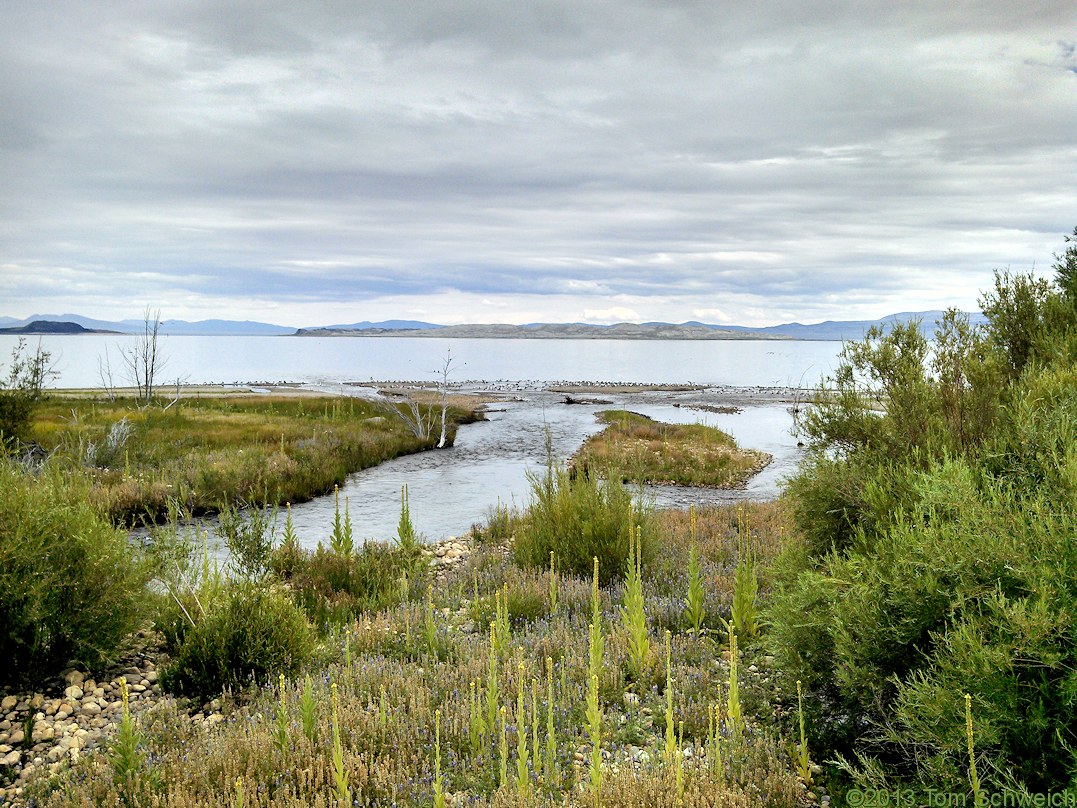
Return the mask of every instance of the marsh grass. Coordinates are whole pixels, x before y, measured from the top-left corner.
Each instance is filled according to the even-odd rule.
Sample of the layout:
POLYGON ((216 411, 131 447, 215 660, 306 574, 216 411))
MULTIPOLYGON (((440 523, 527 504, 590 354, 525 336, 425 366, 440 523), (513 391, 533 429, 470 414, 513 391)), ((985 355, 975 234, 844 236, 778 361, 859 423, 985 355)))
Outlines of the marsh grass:
MULTIPOLYGON (((95 501, 117 522, 135 523, 164 516, 171 498, 195 514, 218 511, 230 501, 257 505, 304 501, 329 492, 349 474, 400 455, 433 448, 438 436, 420 441, 394 419, 386 419, 372 403, 352 398, 266 396, 185 398, 168 409, 138 406, 134 400, 94 401, 76 397, 51 396, 36 410, 31 437, 74 469, 84 469, 93 481, 95 501), (87 452, 88 447, 110 446, 109 436, 118 423, 126 423, 123 450, 87 452)), ((477 418, 473 411, 451 407, 451 439, 458 424, 477 418)))
POLYGON ((729 488, 740 485, 770 462, 771 456, 766 453, 738 448, 733 438, 720 430, 703 424, 671 424, 659 422, 637 413, 624 410, 608 410, 598 414, 599 420, 607 424, 606 429, 588 439, 574 457, 573 466, 601 476, 608 475, 612 469, 623 474, 626 481, 729 488))

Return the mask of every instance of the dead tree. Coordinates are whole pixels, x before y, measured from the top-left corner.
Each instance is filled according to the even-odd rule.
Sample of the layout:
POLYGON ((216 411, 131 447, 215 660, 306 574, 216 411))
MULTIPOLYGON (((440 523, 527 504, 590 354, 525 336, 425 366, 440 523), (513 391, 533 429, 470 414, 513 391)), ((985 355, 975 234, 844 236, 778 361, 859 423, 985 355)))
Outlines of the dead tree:
POLYGON ((160 329, 160 310, 151 311, 147 305, 144 315, 143 329, 137 336, 134 344, 121 350, 121 355, 136 389, 138 400, 146 405, 151 403, 157 379, 166 361, 162 351, 160 329))

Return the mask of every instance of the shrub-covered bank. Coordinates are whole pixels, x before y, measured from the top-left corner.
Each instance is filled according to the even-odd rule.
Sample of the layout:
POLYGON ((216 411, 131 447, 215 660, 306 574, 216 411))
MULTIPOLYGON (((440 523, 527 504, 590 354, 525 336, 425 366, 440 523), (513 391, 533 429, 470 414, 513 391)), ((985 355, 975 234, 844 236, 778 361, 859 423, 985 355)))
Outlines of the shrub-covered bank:
POLYGON ((812 459, 790 488, 798 527, 784 561, 781 586, 771 612, 773 642, 786 666, 806 684, 814 745, 861 786, 957 792, 1058 792, 1077 789, 1077 633, 1074 621, 1077 587, 1077 238, 1056 260, 1054 281, 1002 272, 980 302, 989 322, 979 330, 953 312, 942 323, 932 347, 916 326, 899 326, 847 347, 831 391, 803 419, 801 425, 812 459))

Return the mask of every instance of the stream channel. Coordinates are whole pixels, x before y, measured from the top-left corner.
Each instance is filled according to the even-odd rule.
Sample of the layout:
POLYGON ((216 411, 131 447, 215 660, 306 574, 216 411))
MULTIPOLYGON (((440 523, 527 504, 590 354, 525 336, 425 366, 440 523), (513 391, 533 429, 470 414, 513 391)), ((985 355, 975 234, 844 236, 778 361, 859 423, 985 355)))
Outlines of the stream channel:
MULTIPOLYGON (((601 430, 595 414, 601 410, 625 408, 665 422, 710 424, 731 434, 742 447, 769 452, 775 459, 742 489, 726 490, 650 485, 644 495, 658 507, 687 508, 690 504, 725 503, 748 499, 766 500, 778 496, 783 481, 794 472, 801 452, 792 433, 793 421, 788 401, 767 400, 769 394, 745 391, 732 395, 740 412, 718 413, 696 409, 692 405, 714 406, 730 402, 729 388, 723 391, 641 392, 611 395, 603 393, 574 394, 574 398, 596 403, 565 404, 566 394, 535 390, 515 392, 509 400, 493 402, 487 408, 486 420, 459 427, 454 447, 401 457, 351 475, 340 491, 342 509, 346 500, 356 539, 390 540, 397 534, 402 486, 407 485, 411 518, 417 530, 430 542, 464 534, 499 504, 525 508, 530 498, 529 474, 543 474, 547 463, 546 434, 549 430, 555 461, 567 461, 588 436, 601 430)), ((302 544, 309 547, 328 541, 336 511, 332 494, 292 507, 293 524, 302 544)))
MULTIPOLYGON (((435 542, 465 534, 500 504, 524 509, 530 500, 530 475, 543 475, 547 462, 547 431, 555 462, 566 462, 589 436, 601 430, 595 414, 606 409, 627 409, 667 423, 705 423, 731 434, 741 447, 765 451, 773 456, 771 463, 739 489, 718 489, 665 485, 644 487, 644 498, 658 508, 687 508, 691 506, 777 498, 786 479, 794 473, 802 453, 793 434, 793 407, 797 391, 780 388, 722 388, 696 390, 617 393, 572 393, 578 403, 566 404, 566 394, 542 390, 518 389, 487 405, 485 419, 459 427, 453 447, 403 456, 350 475, 340 490, 340 506, 351 518, 354 541, 392 541, 397 535, 402 489, 406 484, 412 522, 425 541, 435 542), (699 407, 731 409, 725 413, 699 407)), ((331 494, 291 506, 293 526, 301 545, 311 549, 330 541, 336 509, 336 498, 331 494)), ((208 528, 211 554, 223 563, 228 551, 214 537, 215 518, 205 518, 187 526, 192 531, 208 528)), ((367 397, 378 395, 373 388, 335 386, 331 392, 367 397)), ((278 538, 284 527, 283 507, 277 514, 276 531, 278 538)), ((319 385, 303 385, 324 392, 319 385)))

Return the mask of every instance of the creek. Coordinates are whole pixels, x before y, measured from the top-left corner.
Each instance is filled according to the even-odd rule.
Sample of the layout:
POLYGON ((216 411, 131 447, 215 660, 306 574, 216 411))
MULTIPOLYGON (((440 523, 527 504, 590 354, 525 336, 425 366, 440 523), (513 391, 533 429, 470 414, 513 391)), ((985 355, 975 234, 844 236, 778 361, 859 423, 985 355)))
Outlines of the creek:
MULTIPOLYGON (((390 540, 396 535, 403 486, 407 485, 411 518, 417 530, 431 542, 463 534, 499 504, 525 508, 530 496, 529 474, 544 474, 547 462, 547 432, 555 460, 563 461, 570 457, 588 436, 602 429, 594 415, 600 410, 624 407, 664 422, 709 424, 730 433, 742 447, 767 451, 775 459, 742 489, 727 490, 666 486, 648 486, 644 495, 658 507, 686 508, 691 504, 726 503, 749 499, 770 499, 779 495, 783 480, 794 471, 801 452, 791 431, 793 423, 789 402, 741 403, 739 413, 716 413, 691 408, 691 404, 717 398, 706 392, 656 392, 586 396, 610 403, 565 404, 565 395, 540 391, 520 391, 511 400, 490 404, 485 420, 460 427, 454 447, 405 456, 350 475, 340 493, 342 509, 346 503, 356 539, 390 540)), ((331 494, 292 507, 293 524, 302 544, 312 547, 329 541, 335 513, 335 499, 331 494)))

